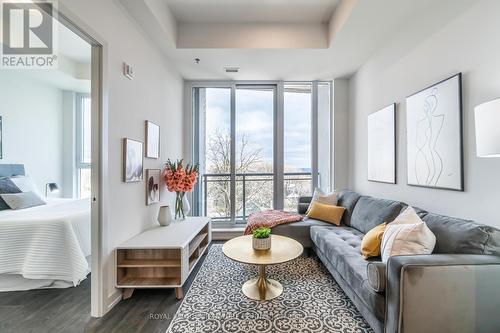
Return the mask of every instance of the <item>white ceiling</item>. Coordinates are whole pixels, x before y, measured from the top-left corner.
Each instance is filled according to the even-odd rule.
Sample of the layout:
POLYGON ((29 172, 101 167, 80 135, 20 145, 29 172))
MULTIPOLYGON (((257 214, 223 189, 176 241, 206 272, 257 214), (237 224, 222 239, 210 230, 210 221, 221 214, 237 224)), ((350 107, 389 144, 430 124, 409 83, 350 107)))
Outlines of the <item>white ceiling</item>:
POLYGON ((124 6, 186 80, 326 80, 349 76, 380 50, 396 40, 403 41, 406 48, 415 47, 431 34, 435 33, 466 8, 474 4, 475 0, 350 0, 328 1, 311 0, 307 1, 290 0, 120 0, 124 6), (309 20, 321 20, 312 23, 316 28, 302 34, 293 34, 306 22, 287 22, 281 36, 290 39, 291 43, 280 45, 274 44, 272 39, 267 40, 263 34, 253 34, 251 28, 260 33, 277 28, 274 23, 298 19, 301 12, 309 20), (325 46, 309 47, 300 41, 294 46, 294 37, 301 38, 307 42, 308 34, 315 33, 317 26, 325 26, 325 46), (189 48, 181 46, 179 40, 187 32, 194 38, 189 48), (311 8, 304 10, 298 5, 312 2, 321 7, 324 15, 311 8), (239 67, 241 72, 234 74, 225 73, 223 67, 239 67), (254 23, 243 23, 247 13, 254 23), (199 64, 194 63, 195 57, 201 60, 199 64), (263 22, 273 16, 273 22, 263 22), (196 47, 197 40, 205 42, 196 47), (323 22, 330 15, 330 22, 323 22), (188 6, 197 7, 187 11, 188 6), (272 10, 262 10, 267 6, 272 10), (256 19, 264 23, 255 23, 256 19), (257 46, 248 48, 250 44, 257 46))
POLYGON ((70 30, 60 23, 57 23, 58 43, 58 52, 67 58, 77 63, 90 64, 91 60, 91 46, 87 42, 70 30))
POLYGON ((328 22, 339 0, 227 0, 164 0, 177 21, 181 23, 324 23, 328 22))

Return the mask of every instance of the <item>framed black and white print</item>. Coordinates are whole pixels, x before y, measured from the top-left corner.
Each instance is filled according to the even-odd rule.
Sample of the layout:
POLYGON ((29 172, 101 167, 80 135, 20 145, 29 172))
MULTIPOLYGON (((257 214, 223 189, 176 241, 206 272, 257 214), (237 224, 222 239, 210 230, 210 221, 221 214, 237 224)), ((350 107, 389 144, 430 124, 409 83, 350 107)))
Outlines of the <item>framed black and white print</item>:
POLYGON ((371 181, 396 184, 396 137, 395 104, 392 104, 368 116, 368 141, 367 145, 368 155, 368 180, 371 181))
POLYGON ((160 126, 150 121, 146 121, 146 157, 151 158, 156 158, 156 159, 160 157, 160 126))
POLYGON ((124 161, 123 170, 123 182, 137 182, 142 181, 143 177, 143 144, 142 142, 126 138, 123 141, 123 147, 124 161))
POLYGON ((462 107, 461 72, 449 78, 410 96, 406 98, 407 126, 407 181, 408 185, 464 191, 463 160, 462 107))

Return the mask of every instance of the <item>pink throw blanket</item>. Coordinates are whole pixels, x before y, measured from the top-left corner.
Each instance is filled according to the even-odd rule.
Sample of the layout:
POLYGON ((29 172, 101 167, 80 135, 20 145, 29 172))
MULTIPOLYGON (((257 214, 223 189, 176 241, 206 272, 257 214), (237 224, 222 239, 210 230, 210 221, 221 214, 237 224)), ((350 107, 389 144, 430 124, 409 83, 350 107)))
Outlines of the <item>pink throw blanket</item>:
POLYGON ((294 213, 287 212, 275 210, 269 210, 267 211, 259 212, 251 214, 248 218, 247 225, 244 234, 247 235, 252 234, 253 230, 262 227, 266 227, 271 228, 278 225, 296 222, 300 221, 304 218, 301 215, 294 213))

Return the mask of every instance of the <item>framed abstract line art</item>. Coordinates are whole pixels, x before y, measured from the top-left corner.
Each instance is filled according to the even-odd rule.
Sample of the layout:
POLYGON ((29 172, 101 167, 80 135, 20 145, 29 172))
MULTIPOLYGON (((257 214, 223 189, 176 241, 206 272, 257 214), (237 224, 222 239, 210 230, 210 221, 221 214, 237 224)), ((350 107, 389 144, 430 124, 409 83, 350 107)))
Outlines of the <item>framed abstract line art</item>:
POLYGON ((407 120, 407 181, 408 185, 460 191, 464 190, 463 156, 462 107, 461 72, 449 78, 406 98, 407 120))
POLYGON ((392 104, 368 116, 368 166, 368 180, 371 181, 396 184, 396 121, 395 104, 392 104))
POLYGON ((124 156, 123 175, 123 182, 138 182, 142 180, 143 176, 143 144, 142 142, 126 138, 123 141, 123 152, 124 156))
POLYGON ((159 158, 160 152, 159 154, 160 148, 160 127, 156 124, 150 121, 146 121, 146 157, 151 158, 159 158))
POLYGON ((160 169, 146 169, 146 204, 151 205, 160 201, 160 169))

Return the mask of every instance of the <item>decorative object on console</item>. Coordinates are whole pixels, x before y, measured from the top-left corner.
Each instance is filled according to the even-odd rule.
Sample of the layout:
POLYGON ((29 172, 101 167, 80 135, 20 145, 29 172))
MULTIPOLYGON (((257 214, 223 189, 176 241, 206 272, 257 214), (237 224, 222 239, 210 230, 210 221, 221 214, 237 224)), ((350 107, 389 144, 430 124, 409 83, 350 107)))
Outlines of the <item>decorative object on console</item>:
POLYGON ((162 206, 159 208, 158 217, 157 219, 160 225, 164 226, 168 226, 172 221, 173 220, 172 213, 170 207, 171 206, 165 205, 167 206, 162 206))
POLYGON ((262 251, 269 250, 271 247, 271 229, 266 227, 262 227, 253 231, 252 244, 253 249, 255 250, 262 251))
POLYGON ((461 81, 461 73, 449 78, 406 98, 407 108, 407 181, 408 185, 464 191, 463 166, 462 104, 461 81))
POLYGON ((500 157, 500 98, 478 105, 475 109, 476 146, 478 157, 500 157))
POLYGON ((146 172, 146 204, 149 205, 160 202, 160 190, 159 186, 160 180, 160 169, 147 169, 146 172))
POLYGON ((193 191, 194 185, 196 184, 199 172, 199 164, 190 165, 189 162, 184 168, 182 159, 174 163, 169 159, 166 164, 164 171, 164 178, 169 192, 176 192, 175 214, 175 218, 184 220, 189 210, 189 203, 185 197, 185 193, 189 193, 193 191))
POLYGON ((150 121, 145 121, 146 129, 146 157, 151 158, 156 158, 156 159, 160 157, 160 126, 150 121))
POLYGON ((143 144, 142 142, 126 138, 123 141, 123 152, 124 156, 123 175, 123 182, 138 182, 142 180, 143 176, 143 144))
POLYGON ((372 181, 395 184, 396 182, 396 114, 395 112, 396 104, 394 103, 368 116, 368 144, 367 148, 368 154, 368 180, 372 181))
POLYGON ((56 183, 52 182, 53 183, 47 183, 45 187, 45 196, 48 197, 49 193, 58 193, 59 191, 58 185, 56 183))

